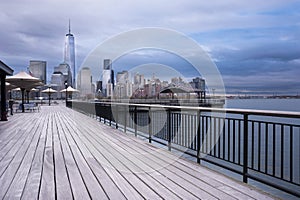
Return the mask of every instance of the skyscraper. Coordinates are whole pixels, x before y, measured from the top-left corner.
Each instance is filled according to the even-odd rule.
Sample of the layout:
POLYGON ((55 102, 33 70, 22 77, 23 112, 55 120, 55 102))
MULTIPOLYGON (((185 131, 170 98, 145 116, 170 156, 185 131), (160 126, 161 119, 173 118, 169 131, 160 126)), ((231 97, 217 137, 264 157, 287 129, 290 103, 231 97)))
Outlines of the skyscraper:
POLYGON ((71 69, 72 81, 73 82, 71 84, 74 88, 76 84, 75 80, 76 74, 75 75, 76 70, 75 63, 75 46, 74 37, 72 33, 71 34, 70 19, 69 21, 69 31, 66 35, 65 41, 64 52, 64 62, 68 64, 69 65, 71 69))
POLYGON ((92 77, 90 68, 86 67, 84 67, 79 71, 77 79, 77 89, 80 90, 81 94, 82 95, 84 96, 92 94, 92 77))
POLYGON ((47 65, 46 61, 30 60, 30 63, 28 68, 29 74, 33 76, 34 77, 39 78, 45 85, 46 83, 46 65, 47 65))
POLYGON ((114 71, 112 69, 112 64, 110 59, 104 59, 103 67, 102 78, 102 92, 104 95, 105 96, 109 96, 110 93, 111 95, 113 88, 114 90, 114 71))

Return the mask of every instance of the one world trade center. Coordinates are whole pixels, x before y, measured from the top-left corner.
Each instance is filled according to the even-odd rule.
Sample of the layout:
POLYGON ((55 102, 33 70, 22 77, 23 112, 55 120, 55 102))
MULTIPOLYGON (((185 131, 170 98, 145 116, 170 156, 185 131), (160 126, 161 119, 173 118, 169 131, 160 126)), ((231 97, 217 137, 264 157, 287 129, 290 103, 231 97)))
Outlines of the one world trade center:
POLYGON ((64 62, 68 64, 70 66, 71 70, 72 83, 72 87, 76 88, 75 76, 76 78, 75 70, 76 72, 75 65, 75 48, 74 37, 72 33, 71 34, 70 19, 69 21, 69 31, 66 35, 65 41, 64 54, 64 62))

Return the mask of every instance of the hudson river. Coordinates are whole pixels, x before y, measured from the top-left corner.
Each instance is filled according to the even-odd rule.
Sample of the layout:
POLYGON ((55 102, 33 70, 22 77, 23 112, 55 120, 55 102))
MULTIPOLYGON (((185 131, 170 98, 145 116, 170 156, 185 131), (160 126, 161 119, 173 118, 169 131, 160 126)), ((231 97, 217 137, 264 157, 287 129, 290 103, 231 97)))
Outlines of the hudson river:
POLYGON ((232 108, 249 109, 268 110, 290 111, 300 112, 300 99, 228 99, 230 100, 226 100, 227 104, 227 108, 232 108))

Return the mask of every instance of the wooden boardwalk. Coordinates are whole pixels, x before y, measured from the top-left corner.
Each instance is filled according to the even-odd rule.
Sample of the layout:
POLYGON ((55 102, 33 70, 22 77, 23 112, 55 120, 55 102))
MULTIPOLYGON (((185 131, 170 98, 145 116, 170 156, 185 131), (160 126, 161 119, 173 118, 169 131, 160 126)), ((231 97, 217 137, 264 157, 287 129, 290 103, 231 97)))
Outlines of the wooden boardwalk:
POLYGON ((96 120, 63 106, 43 106, 40 112, 24 113, 17 113, 6 122, 0 122, 0 199, 139 199, 272 199, 272 197, 238 181, 233 180, 190 161, 181 159, 169 152, 158 148, 146 142, 96 121, 96 120))

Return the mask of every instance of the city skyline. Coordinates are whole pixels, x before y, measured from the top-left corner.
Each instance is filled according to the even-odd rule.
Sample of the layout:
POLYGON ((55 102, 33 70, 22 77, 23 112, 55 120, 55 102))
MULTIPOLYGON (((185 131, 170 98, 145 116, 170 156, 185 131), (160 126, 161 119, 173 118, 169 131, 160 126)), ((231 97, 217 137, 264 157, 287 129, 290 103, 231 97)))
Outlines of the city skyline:
MULTIPOLYGON (((299 15, 300 6, 298 1, 289 0, 285 1, 274 0, 263 2, 256 0, 252 2, 231 0, 224 2, 218 1, 206 2, 178 0, 171 4, 165 4, 155 0, 147 3, 138 1, 122 2, 112 2, 106 1, 100 2, 92 0, 88 3, 77 1, 73 3, 69 13, 64 10, 69 7, 70 2, 48 1, 41 2, 32 0, 30 4, 15 0, 17 1, 1 2, 0 4, 3 9, 0 23, 2 27, 6 27, 6 31, 2 31, 0 39, 2 46, 0 50, 2 60, 14 68, 15 72, 26 70, 29 60, 47 60, 47 76, 49 80, 53 67, 62 62, 64 40, 61 36, 67 32, 66 27, 69 18, 72 18, 72 31, 76 37, 76 63, 78 69, 91 66, 80 66, 89 52, 106 39, 121 32, 143 27, 158 27, 177 30, 197 41, 215 62, 222 75, 227 93, 250 92, 298 93, 300 89, 300 81, 298 77, 300 61, 300 40, 298 36, 300 32, 299 15)), ((122 66, 126 67, 130 66, 130 62, 122 66)))

